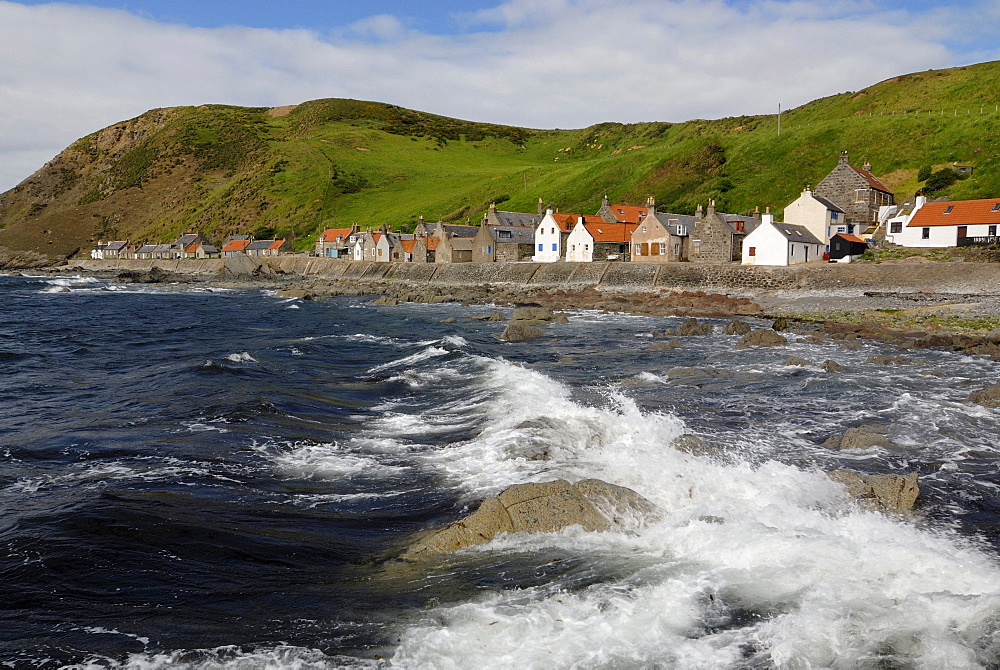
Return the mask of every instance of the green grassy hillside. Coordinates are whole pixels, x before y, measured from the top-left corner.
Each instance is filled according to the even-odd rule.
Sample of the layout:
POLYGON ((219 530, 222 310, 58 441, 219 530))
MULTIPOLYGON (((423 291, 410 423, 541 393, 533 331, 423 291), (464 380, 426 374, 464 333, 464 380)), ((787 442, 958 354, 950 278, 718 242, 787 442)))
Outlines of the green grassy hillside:
POLYGON ((960 199, 1000 195, 1000 62, 901 76, 866 88, 818 100, 783 114, 779 137, 776 116, 752 116, 680 123, 602 124, 580 130, 534 130, 456 120, 384 104, 334 99, 275 109, 208 106, 155 110, 81 138, 24 183, 0 196, 0 246, 65 255, 105 238, 163 242, 185 231, 199 231, 218 241, 236 231, 295 238, 297 248, 307 248, 321 229, 348 225, 410 227, 420 215, 429 220, 477 220, 491 201, 509 210, 534 211, 539 198, 566 211, 595 212, 605 192, 615 201, 640 203, 653 194, 661 209, 687 214, 712 197, 723 211, 739 212, 769 205, 777 214, 807 184, 815 184, 835 166, 840 150, 848 150, 855 166, 869 159, 876 174, 903 199, 922 186, 917 173, 958 162, 975 166, 974 174, 934 193, 960 199))

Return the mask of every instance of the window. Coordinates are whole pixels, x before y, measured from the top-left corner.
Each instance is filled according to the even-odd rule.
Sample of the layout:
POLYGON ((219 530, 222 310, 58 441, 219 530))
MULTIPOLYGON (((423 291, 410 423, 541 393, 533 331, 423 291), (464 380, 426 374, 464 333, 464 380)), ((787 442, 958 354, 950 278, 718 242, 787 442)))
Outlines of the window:
POLYGON ((635 243, 634 246, 634 253, 637 257, 641 255, 641 244, 639 243, 635 243))
POLYGON ((752 246, 749 248, 748 255, 753 258, 756 254, 756 248, 752 246))
POLYGON ((991 212, 996 212, 1000 211, 1000 202, 998 202, 993 205, 991 212))
POLYGON ((642 226, 642 232, 645 233, 647 232, 647 230, 646 226, 642 226))
POLYGON ((659 242, 659 250, 661 255, 666 255, 666 244, 665 242, 661 242, 660 244, 659 242))
POLYGON ((544 244, 540 243, 538 245, 538 250, 539 252, 543 251, 543 245, 544 244))
POLYGON ((831 212, 830 219, 832 221, 838 221, 838 213, 836 212, 831 212))
POLYGON ((891 221, 890 224, 890 233, 901 233, 902 225, 902 221, 891 221))
POLYGON ((552 246, 552 251, 557 251, 557 243, 552 243, 551 248, 552 246))
POLYGON ((950 205, 943 210, 943 214, 949 214, 953 212, 954 206, 950 205))
POLYGON ((742 221, 736 221, 735 224, 735 228, 736 232, 744 232, 744 222, 742 221))
POLYGON ((995 225, 989 225, 988 228, 988 235, 991 236, 996 236, 997 232, 997 226, 995 225))
POLYGON ((497 233, 497 239, 512 239, 513 235, 512 231, 499 230, 497 233))
POLYGON ((863 203, 867 201, 867 189, 862 188, 860 189, 855 189, 856 193, 855 202, 858 203, 863 203))
POLYGON ((487 247, 487 254, 490 255, 492 254, 492 247, 493 246, 489 245, 487 247))
POLYGON ((846 226, 841 226, 837 227, 837 232, 840 233, 845 233, 848 231, 847 230, 846 226))
POLYGON ((926 240, 930 238, 930 228, 928 227, 923 227, 922 230, 921 235, 921 239, 926 240))

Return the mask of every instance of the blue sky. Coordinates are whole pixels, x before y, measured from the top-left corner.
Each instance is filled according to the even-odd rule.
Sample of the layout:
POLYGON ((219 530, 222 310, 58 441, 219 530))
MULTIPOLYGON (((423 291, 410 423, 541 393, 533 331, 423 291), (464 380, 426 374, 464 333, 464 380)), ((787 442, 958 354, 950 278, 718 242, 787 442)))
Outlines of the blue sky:
POLYGON ((935 1, 869 0, 469 0, 403 1, 271 0, 100 0, 48 3, 35 0, 0 0, 0 191, 12 187, 81 136, 157 107, 211 103, 263 106, 289 105, 326 96, 383 101, 453 117, 539 128, 574 128, 601 122, 671 121, 774 112, 779 102, 784 109, 906 73, 1000 59, 1000 0, 935 1))

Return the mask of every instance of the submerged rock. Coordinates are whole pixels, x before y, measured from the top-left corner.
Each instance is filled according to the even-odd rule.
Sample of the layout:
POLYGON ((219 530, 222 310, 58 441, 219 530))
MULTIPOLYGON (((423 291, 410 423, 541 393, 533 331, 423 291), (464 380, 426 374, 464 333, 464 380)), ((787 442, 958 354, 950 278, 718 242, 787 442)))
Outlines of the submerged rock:
POLYGON ((865 449, 873 447, 882 447, 891 448, 897 445, 884 434, 885 428, 874 424, 866 424, 861 426, 848 428, 842 435, 833 435, 824 442, 824 446, 831 446, 841 450, 854 449, 865 449))
POLYGON ((780 346, 787 343, 787 339, 783 336, 772 330, 766 329, 753 329, 740 340, 735 346, 736 349, 744 349, 753 346, 780 346))
POLYGON ((738 320, 732 320, 723 329, 723 334, 730 335, 736 335, 743 336, 748 334, 752 331, 752 327, 744 321, 738 320))
POLYGON ((510 322, 499 336, 499 339, 510 342, 516 342, 538 338, 544 336, 544 330, 534 325, 518 322, 510 322))
POLYGON ((893 474, 881 475, 863 475, 843 470, 835 470, 827 473, 831 479, 846 486, 849 494, 864 508, 869 510, 905 514, 911 512, 919 495, 918 474, 914 472, 904 475, 893 474))
POLYGON ((633 490, 594 479, 589 479, 572 484, 564 480, 510 486, 497 497, 486 499, 473 514, 438 531, 414 545, 401 556, 401 560, 412 561, 435 555, 449 553, 491 541, 497 534, 518 532, 535 533, 555 532, 577 524, 589 532, 602 532, 634 528, 656 518, 660 512, 656 506, 633 490))
POLYGON ((822 364, 822 368, 827 372, 835 373, 838 372, 842 372, 847 369, 842 365, 833 360, 828 359, 822 364))
POLYGON ((710 334, 714 331, 712 324, 700 322, 694 318, 688 318, 679 326, 675 330, 675 334, 679 336, 698 336, 710 334))
POLYGON ((785 366, 791 366, 808 367, 813 366, 811 362, 805 359, 799 357, 793 356, 789 356, 784 363, 785 366))

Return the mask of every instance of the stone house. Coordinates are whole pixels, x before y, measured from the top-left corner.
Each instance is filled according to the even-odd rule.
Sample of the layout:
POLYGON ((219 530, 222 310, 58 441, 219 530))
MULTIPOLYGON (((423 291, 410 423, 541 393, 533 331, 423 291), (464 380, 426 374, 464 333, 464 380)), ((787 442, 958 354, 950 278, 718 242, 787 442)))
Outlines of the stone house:
POLYGON ((293 248, 290 242, 284 239, 271 239, 269 240, 254 240, 247 245, 244 252, 249 256, 260 257, 273 257, 293 253, 293 248))
POLYGON ((216 258, 220 257, 220 252, 215 246, 207 244, 194 244, 187 248, 184 253, 184 258, 199 259, 203 259, 216 258))
POLYGON ((446 232, 439 237, 434 262, 439 264, 444 263, 450 263, 471 262, 473 255, 473 247, 474 237, 463 237, 453 236, 450 232, 446 232))
POLYGON ((136 250, 133 258, 145 260, 153 258, 153 253, 157 245, 149 244, 143 244, 136 249, 136 250))
POLYGON ((566 240, 565 260, 569 262, 584 262, 617 260, 628 261, 631 249, 631 235, 636 225, 621 223, 609 223, 603 220, 589 223, 581 216, 566 240))
POLYGON ((130 250, 134 252, 126 239, 119 241, 110 241, 106 243, 99 241, 91 251, 91 259, 121 259, 128 258, 130 250))
POLYGON ((649 214, 637 226, 632 233, 632 262, 679 262, 688 260, 689 234, 698 219, 694 216, 655 212, 655 207, 651 206, 649 214))
POLYGON ((859 224, 847 223, 845 211, 829 199, 815 195, 807 186, 797 199, 785 207, 783 217, 787 223, 805 226, 815 237, 828 245, 829 238, 838 233, 853 234, 858 231, 859 224))
POLYGON ((245 254, 247 246, 252 242, 252 237, 248 235, 234 235, 227 239, 223 245, 221 252, 221 257, 233 257, 239 254, 245 254))
POLYGON ((716 212, 714 200, 710 200, 706 213, 703 216, 700 205, 695 216, 697 220, 690 233, 688 259, 694 263, 724 263, 741 261, 743 240, 759 223, 755 218, 720 213, 716 212))
POLYGON ((439 242, 438 237, 416 233, 414 236, 414 241, 411 258, 411 262, 418 263, 434 263, 436 259, 436 252, 439 242))
POLYGON ((542 219, 542 215, 497 210, 495 205, 491 204, 475 236, 473 246, 473 262, 508 262, 530 260, 534 252, 534 231, 542 219))
POLYGON ((174 242, 169 245, 170 254, 169 258, 183 258, 186 249, 191 246, 197 244, 204 244, 209 243, 204 237, 197 233, 185 233, 174 242))
POLYGON ((350 258, 350 246, 356 241, 355 236, 359 233, 357 223, 348 228, 326 229, 317 237, 314 253, 318 256, 334 258, 350 258))
POLYGON ((805 226, 786 223, 775 222, 771 213, 763 214, 761 224, 744 237, 742 249, 742 265, 751 265, 788 266, 813 261, 822 260, 826 249, 826 243, 818 238, 805 226))
MULTIPOLYGON (((846 223, 860 226, 856 233, 863 233, 878 224, 878 213, 881 207, 894 204, 894 194, 871 173, 871 164, 866 161, 860 169, 849 164, 848 151, 842 151, 837 165, 813 190, 813 195, 826 199, 841 209, 845 213, 846 223)), ((789 218, 786 212, 785 219, 789 218)))
POLYGON ((652 197, 648 198, 645 206, 635 206, 623 204, 611 204, 606 194, 602 200, 602 205, 596 214, 609 223, 619 223, 638 224, 651 213, 655 211, 655 205, 652 197))

